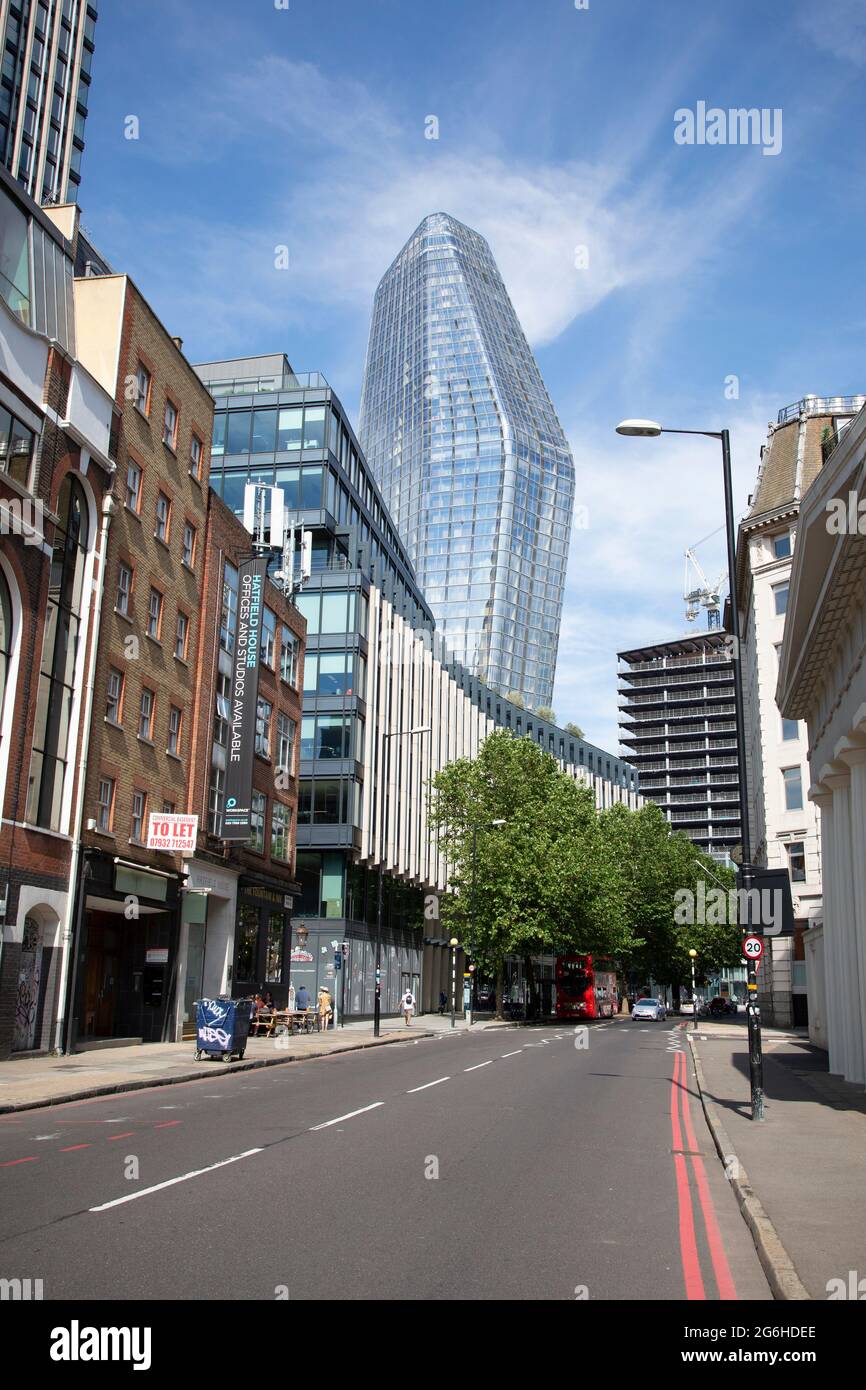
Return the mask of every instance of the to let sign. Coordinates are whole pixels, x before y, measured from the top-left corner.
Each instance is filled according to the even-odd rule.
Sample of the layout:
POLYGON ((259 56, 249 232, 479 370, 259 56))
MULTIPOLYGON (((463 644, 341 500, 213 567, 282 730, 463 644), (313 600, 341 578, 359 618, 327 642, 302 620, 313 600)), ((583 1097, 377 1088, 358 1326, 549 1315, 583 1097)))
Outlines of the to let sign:
POLYGON ((151 813, 149 817, 147 847, 151 849, 180 853, 193 853, 196 847, 198 815, 184 815, 172 813, 151 813))

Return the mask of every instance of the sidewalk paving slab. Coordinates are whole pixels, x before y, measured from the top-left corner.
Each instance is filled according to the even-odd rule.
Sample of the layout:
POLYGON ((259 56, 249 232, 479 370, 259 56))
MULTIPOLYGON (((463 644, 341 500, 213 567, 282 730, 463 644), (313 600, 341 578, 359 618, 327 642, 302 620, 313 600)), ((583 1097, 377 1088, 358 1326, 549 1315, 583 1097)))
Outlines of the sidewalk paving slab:
MULTIPOLYGON (((372 1047, 439 1036, 450 1032, 450 1020, 433 1014, 407 1026, 401 1019, 382 1019, 380 1038, 374 1038, 372 1020, 353 1021, 324 1034, 317 1032, 281 1038, 248 1038, 245 1059, 224 1063, 219 1057, 194 1061, 195 1044, 192 1039, 177 1043, 136 1044, 83 1050, 67 1056, 36 1055, 0 1062, 0 1115, 138 1089, 212 1078, 214 1070, 221 1067, 227 1072, 245 1071, 372 1047)), ((472 1031, 509 1025, 494 1020, 474 1023, 472 1031)), ((468 1032, 466 1020, 458 1020, 455 1031, 468 1032)))
POLYGON ((866 1201, 864 1197, 864 1154, 866 1150, 866 1091, 829 1073, 827 1054, 797 1032, 763 1031, 765 1121, 752 1122, 746 1030, 734 1022, 688 1032, 697 1064, 696 1071, 710 1127, 777 1298, 827 1299, 835 1278, 848 1285, 851 1271, 866 1276, 866 1201))

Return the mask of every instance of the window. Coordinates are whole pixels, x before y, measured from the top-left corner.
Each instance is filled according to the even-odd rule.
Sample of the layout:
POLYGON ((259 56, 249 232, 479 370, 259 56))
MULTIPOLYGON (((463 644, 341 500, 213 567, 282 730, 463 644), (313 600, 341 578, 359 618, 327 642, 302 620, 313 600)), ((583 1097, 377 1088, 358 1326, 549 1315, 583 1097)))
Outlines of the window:
POLYGON ((142 363, 139 363, 136 375, 136 398, 135 403, 139 411, 144 415, 148 415, 150 406, 151 376, 149 372, 142 363))
POLYGON ((178 414, 177 409, 171 400, 167 398, 165 407, 163 434, 163 443, 174 451, 176 446, 178 414))
POLYGON ((275 448, 275 436, 277 420, 277 411, 273 408, 255 410, 252 414, 252 444, 251 453, 273 453, 275 448))
POLYGON ((263 612, 261 646, 261 662, 272 670, 275 666, 276 648, 276 627, 277 623, 276 616, 266 605, 263 612))
POLYGON ((156 507, 156 521, 155 538, 168 545, 171 508, 171 501, 165 493, 159 491, 156 507))
POLYGON ((68 474, 60 488, 51 559, 41 662, 38 674, 38 691, 32 718, 32 752, 28 783, 25 820, 45 828, 59 831, 69 750, 75 739, 70 737, 70 719, 79 659, 81 608, 89 546, 88 507, 80 484, 68 474))
POLYGON ((239 578, 237 569, 226 561, 224 568, 223 587, 223 595, 220 625, 220 644, 223 650, 231 654, 233 653, 237 626, 238 593, 239 578))
POLYGON ((350 654, 346 652, 327 653, 322 651, 319 655, 318 667, 317 694, 342 696, 351 694, 352 662, 350 654))
POLYGON ((149 599, 147 633, 149 637, 158 641, 160 637, 163 603, 163 596, 155 587, 151 587, 149 599))
POLYGON ((189 471, 192 477, 197 480, 201 480, 203 445, 201 439, 193 433, 191 436, 190 447, 190 454, 189 471))
POLYGON ((171 705, 169 715, 168 740, 167 751, 179 757, 182 720, 182 712, 180 708, 171 705))
POLYGON ((115 607, 117 612, 125 616, 129 616, 129 601, 131 596, 133 584, 133 569, 122 561, 118 565, 118 575, 115 607))
POLYGON ((290 855, 289 840, 289 833, 291 817, 291 809, 280 802, 275 802, 272 809, 271 832, 271 856, 276 859, 287 861, 290 855))
POLYGON ((784 783, 786 809, 790 811, 803 809, 802 775, 800 767, 784 769, 782 774, 784 783))
POLYGON ((137 843, 143 843, 146 820, 147 794, 141 790, 134 790, 132 797, 131 830, 131 840, 137 843))
POLYGON ((115 783, 114 779, 108 778, 100 778, 98 785, 97 810, 97 828, 104 833, 111 833, 113 818, 115 783))
POLYGON ((120 725, 122 717, 122 705, 124 681, 123 673, 115 668, 110 668, 107 683, 106 719, 113 724, 120 725))
POLYGON ((272 704, 262 698, 258 698, 257 703, 256 721, 255 748, 256 755, 266 758, 270 758, 270 736, 272 713, 272 704))
POLYGON ((287 627, 283 625, 281 633, 280 664, 280 674, 282 679, 294 687, 297 687, 298 676, 299 640, 287 627))
POLYGON ((214 416, 212 435, 212 440, 211 451, 212 455, 217 456, 224 454, 225 450, 226 424, 226 415, 223 413, 219 413, 214 416))
POLYGON ((782 717, 782 737, 784 741, 794 740, 799 737, 799 726, 798 721, 782 717))
POLYGON ((154 692, 146 687, 141 691, 138 738, 148 741, 152 741, 152 734, 155 699, 154 692))
POLYGON ((235 412, 228 414, 227 434, 225 448, 227 454, 249 453, 250 430, 251 424, 249 411, 235 412))
POLYGON ((228 725, 230 710, 230 677, 226 674, 219 674, 215 703, 213 731, 213 742, 222 747, 227 747, 228 739, 228 725))
POLYGON ((791 842, 786 845, 788 857, 791 883, 806 882, 806 867, 804 842, 791 842))
POLYGON ((251 829, 250 848, 259 852, 264 853, 264 840, 267 809, 267 798, 265 794, 254 790, 251 799, 251 806, 250 823, 251 829))
POLYGON ((188 522, 184 525, 183 542, 183 563, 191 569, 194 564, 196 544, 196 528, 188 522))
POLYGON ((303 448, 321 450, 325 449, 325 409, 322 405, 318 407, 307 407, 304 416, 304 429, 303 448))
POLYGON ((208 830, 211 835, 220 836, 222 831, 222 816, 225 776, 224 771, 214 766, 211 771, 211 779, 208 798, 208 830))
POLYGON ((773 586, 774 613, 778 616, 784 615, 787 610, 787 603, 788 599, 789 585, 787 583, 773 586))
POLYGON ((125 504, 127 508, 137 515, 140 513, 141 499, 141 490, 142 471, 139 465, 130 458, 127 465, 126 490, 125 504))
POLYGON ((176 628, 175 657, 180 660, 186 660, 187 653, 189 626, 189 620, 187 615, 178 609, 176 628))
POLYGON ((277 743, 276 764, 279 770, 292 776, 294 765, 294 749, 297 725, 295 721, 284 713, 279 712, 277 718, 277 743))
MULTIPOLYGON (((22 424, 7 410, 0 405, 0 471, 6 472, 23 486, 27 485, 36 437, 33 432, 22 424)), ((0 269, 0 293, 2 293, 3 271, 0 269)), ((2 257, 2 243, 0 243, 0 257, 2 257)))
POLYGON ((773 537, 773 545, 774 557, 778 559, 790 557, 792 550, 791 533, 787 532, 773 537))
POLYGON ((280 409, 278 413, 277 449, 283 451, 301 448, 303 433, 302 421, 303 411, 299 408, 291 408, 287 409, 280 409))

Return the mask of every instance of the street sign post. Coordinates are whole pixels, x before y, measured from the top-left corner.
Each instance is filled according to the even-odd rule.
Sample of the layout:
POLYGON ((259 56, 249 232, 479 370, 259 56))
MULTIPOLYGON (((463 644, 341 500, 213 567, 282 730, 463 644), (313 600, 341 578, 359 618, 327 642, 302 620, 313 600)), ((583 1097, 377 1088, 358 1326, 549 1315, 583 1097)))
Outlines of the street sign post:
POLYGON ((743 938, 743 952, 749 961, 757 963, 761 959, 763 952, 763 938, 753 935, 749 935, 743 938))

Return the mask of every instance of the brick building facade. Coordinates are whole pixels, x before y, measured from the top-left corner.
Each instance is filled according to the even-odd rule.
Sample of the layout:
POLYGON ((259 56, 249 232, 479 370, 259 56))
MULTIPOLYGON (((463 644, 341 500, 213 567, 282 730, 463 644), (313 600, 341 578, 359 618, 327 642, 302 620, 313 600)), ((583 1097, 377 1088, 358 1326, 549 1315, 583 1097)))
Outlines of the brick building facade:
POLYGON ((0 953, 0 1058, 53 1048, 62 1029, 72 907, 68 879, 80 809, 79 767, 87 704, 87 677, 99 614, 91 597, 99 588, 100 543, 108 522, 102 510, 113 472, 113 400, 77 359, 72 289, 76 210, 41 211, 0 169, 0 221, 3 227, 3 264, 0 279, 0 906, 2 910, 2 949, 0 953))
POLYGON ((183 908, 181 856, 146 847, 150 813, 188 813, 192 740, 203 592, 212 401, 182 354, 180 341, 172 339, 127 275, 76 279, 74 289, 79 353, 114 399, 119 413, 114 494, 116 509, 109 536, 102 626, 88 754, 70 1041, 114 1037, 166 1040, 174 1036, 183 908))

